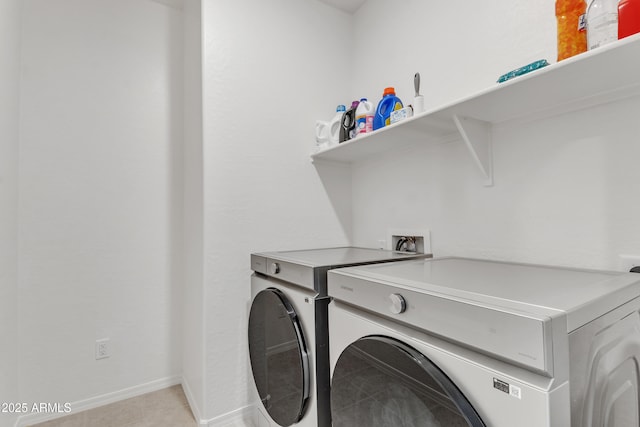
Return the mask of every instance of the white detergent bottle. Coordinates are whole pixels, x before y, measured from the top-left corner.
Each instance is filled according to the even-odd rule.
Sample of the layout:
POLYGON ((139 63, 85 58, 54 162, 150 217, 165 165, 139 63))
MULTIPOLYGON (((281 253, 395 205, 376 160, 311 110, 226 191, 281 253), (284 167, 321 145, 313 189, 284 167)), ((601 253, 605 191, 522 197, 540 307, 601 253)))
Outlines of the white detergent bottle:
POLYGON ((336 114, 333 119, 329 123, 329 146, 334 146, 339 144, 339 140, 341 121, 346 109, 345 105, 338 105, 336 109, 336 114))
POLYGON ((365 134, 373 131, 373 120, 375 112, 375 108, 373 104, 366 99, 368 98, 362 98, 356 110, 356 137, 361 136, 365 134))

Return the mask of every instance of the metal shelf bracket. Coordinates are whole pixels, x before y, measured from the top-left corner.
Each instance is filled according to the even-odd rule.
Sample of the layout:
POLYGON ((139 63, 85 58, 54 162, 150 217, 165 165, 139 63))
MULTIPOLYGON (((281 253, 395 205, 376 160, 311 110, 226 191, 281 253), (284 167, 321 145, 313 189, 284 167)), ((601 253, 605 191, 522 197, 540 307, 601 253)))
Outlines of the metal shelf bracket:
POLYGON ((488 122, 467 117, 460 117, 454 113, 453 120, 474 161, 478 167, 484 179, 484 186, 493 186, 492 156, 491 141, 491 124, 488 122))

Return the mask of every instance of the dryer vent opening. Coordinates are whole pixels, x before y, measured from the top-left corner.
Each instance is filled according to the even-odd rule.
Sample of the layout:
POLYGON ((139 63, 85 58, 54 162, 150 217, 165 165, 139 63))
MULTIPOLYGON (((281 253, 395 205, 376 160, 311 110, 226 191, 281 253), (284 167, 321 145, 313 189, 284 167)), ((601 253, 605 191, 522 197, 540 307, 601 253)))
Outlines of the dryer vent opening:
POLYGON ((430 230, 426 229, 391 229, 387 231, 387 239, 386 241, 388 245, 387 249, 399 252, 403 252, 421 254, 431 254, 430 230))
POLYGON ((424 253, 424 236, 397 236, 393 235, 392 238, 393 249, 399 252, 420 253, 424 253))

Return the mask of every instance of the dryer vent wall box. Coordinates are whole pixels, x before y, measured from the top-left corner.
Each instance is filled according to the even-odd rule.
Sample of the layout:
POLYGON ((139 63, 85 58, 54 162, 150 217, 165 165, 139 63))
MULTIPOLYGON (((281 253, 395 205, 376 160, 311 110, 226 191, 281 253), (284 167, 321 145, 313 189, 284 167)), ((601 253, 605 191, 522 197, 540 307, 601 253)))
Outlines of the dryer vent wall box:
POLYGON ((390 243, 387 249, 396 251, 423 254, 428 254, 432 253, 431 249, 430 234, 430 230, 400 229, 393 229, 388 231, 386 241, 390 243))

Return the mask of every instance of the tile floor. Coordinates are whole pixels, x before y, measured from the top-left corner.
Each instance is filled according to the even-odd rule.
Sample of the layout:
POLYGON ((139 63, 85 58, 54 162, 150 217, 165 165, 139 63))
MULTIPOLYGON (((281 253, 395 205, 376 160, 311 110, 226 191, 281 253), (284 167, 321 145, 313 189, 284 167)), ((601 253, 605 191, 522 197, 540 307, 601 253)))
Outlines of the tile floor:
POLYGON ((168 388, 74 414, 32 426, 33 427, 162 427, 194 427, 198 425, 193 416, 181 386, 177 385, 168 388))

